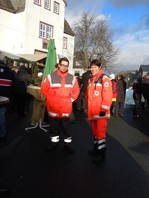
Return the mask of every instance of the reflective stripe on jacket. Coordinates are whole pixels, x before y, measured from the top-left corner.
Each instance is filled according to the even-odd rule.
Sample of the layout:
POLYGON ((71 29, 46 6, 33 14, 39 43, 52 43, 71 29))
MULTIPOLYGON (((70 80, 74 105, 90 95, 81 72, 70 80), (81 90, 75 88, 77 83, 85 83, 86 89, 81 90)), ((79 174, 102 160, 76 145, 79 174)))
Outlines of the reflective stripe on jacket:
POLYGON ((72 102, 77 99, 77 98, 79 94, 79 88, 78 83, 76 77, 75 77, 67 72, 66 73, 62 73, 58 70, 55 71, 55 72, 48 75, 45 79, 41 86, 41 90, 42 94, 46 97, 46 102, 47 106, 48 114, 50 117, 60 117, 58 118, 70 117, 70 115, 72 111, 72 102))
POLYGON ((110 108, 112 101, 112 84, 109 78, 100 71, 99 73, 94 76, 93 77, 90 81, 89 84, 87 91, 87 100, 88 114, 88 118, 91 120, 103 118, 109 119, 110 117, 110 108), (99 116, 99 114, 102 110, 103 111, 105 112, 105 116, 99 116))
POLYGON ((13 75, 11 69, 0 60, 0 94, 1 96, 10 97, 12 93, 12 85, 13 75))

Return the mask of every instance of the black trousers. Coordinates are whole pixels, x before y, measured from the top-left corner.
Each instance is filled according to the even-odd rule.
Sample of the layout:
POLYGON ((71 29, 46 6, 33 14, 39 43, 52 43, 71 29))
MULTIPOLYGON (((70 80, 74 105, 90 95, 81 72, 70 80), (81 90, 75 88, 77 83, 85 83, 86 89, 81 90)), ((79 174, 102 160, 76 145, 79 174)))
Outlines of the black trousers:
POLYGON ((16 104, 16 109, 18 116, 24 116, 25 115, 27 100, 27 93, 22 93, 20 94, 15 94, 14 96, 15 106, 16 104))
POLYGON ((71 138, 72 134, 71 136, 70 127, 70 119, 68 118, 51 118, 51 116, 49 120, 50 124, 50 133, 51 137, 58 136, 62 135, 64 139, 64 140, 68 138, 71 138))

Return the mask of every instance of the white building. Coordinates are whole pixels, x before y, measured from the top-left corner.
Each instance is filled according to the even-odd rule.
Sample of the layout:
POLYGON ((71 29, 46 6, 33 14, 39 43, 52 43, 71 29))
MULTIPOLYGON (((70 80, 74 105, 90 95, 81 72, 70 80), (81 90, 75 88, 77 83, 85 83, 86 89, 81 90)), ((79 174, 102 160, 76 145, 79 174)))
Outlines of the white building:
POLYGON ((35 60, 35 56, 37 57, 39 53, 40 58, 46 56, 48 47, 48 43, 50 39, 54 39, 55 41, 57 57, 59 58, 65 55, 70 61, 70 72, 72 71, 74 50, 74 35, 69 25, 65 19, 65 13, 66 1, 64 0, 8 0, 6 1, 0 0, 0 50, 11 53, 17 55, 32 57, 31 59, 35 60))

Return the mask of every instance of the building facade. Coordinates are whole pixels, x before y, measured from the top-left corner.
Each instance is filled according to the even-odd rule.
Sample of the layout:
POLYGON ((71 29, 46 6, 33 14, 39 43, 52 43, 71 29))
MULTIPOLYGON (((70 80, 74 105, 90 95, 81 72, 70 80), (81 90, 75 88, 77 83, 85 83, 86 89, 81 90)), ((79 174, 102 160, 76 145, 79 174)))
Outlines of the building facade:
POLYGON ((2 0, 0 0, 0 50, 19 55, 28 54, 43 54, 44 57, 47 52, 48 44, 50 39, 54 39, 55 41, 57 57, 59 58, 65 55, 70 61, 70 71, 72 72, 73 63, 74 43, 74 34, 68 34, 71 31, 65 32, 65 9, 67 4, 65 0, 8 0, 5 2, 2 0))

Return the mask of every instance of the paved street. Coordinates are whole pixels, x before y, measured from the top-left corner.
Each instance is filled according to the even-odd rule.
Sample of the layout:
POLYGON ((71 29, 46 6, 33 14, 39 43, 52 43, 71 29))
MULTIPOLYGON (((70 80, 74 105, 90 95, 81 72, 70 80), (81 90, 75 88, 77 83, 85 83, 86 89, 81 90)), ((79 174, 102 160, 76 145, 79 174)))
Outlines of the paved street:
MULTIPOLYGON (((148 198, 149 194, 149 125, 144 118, 136 119, 132 118, 132 113, 131 109, 125 109, 124 119, 111 117, 108 125, 107 140, 107 156, 105 162, 98 164, 92 163, 91 158, 87 153, 88 149, 92 147, 92 137, 89 122, 82 112, 74 112, 74 116, 77 120, 72 119, 71 128, 73 136, 73 142, 76 152, 75 154, 68 154, 63 151, 63 144, 61 142, 57 150, 51 153, 47 149, 49 139, 49 135, 40 129, 38 128, 27 132, 24 130, 30 123, 30 115, 24 118, 17 118, 13 113, 9 113, 8 118, 8 135, 6 140, 0 141, 0 187, 5 187, 10 189, 10 193, 6 197, 15 198, 97 198, 133 198, 148 198)), ((145 116, 149 116, 149 112, 145 112, 145 116)))

